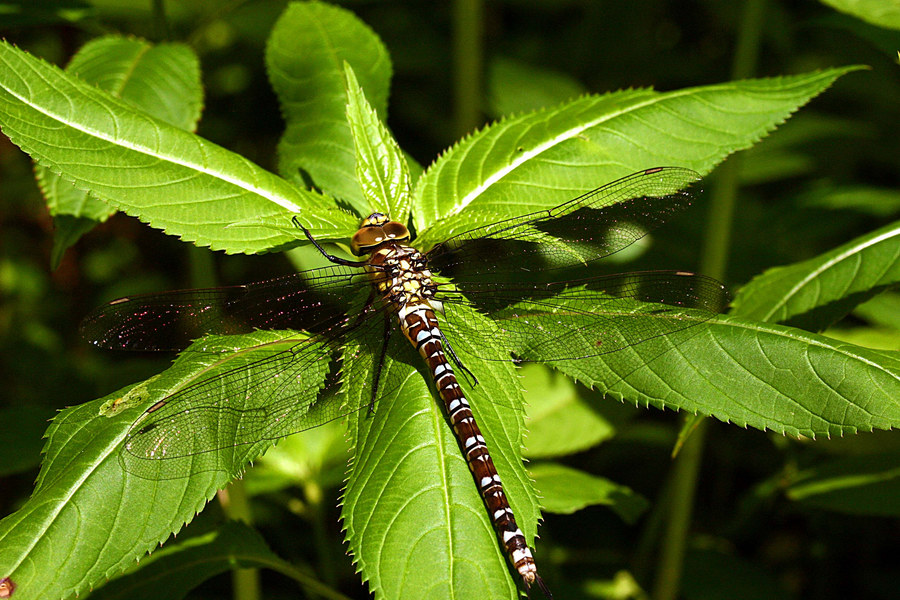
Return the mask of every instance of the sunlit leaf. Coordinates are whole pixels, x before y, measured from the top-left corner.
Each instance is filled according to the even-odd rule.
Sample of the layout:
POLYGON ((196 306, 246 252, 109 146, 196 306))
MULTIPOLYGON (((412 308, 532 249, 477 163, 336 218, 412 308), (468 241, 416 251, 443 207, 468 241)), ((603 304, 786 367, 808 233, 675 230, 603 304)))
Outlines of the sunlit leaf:
POLYGON ((297 235, 288 228, 294 214, 323 239, 346 238, 357 227, 356 218, 335 208, 330 198, 296 187, 235 154, 204 139, 162 121, 2 41, 0 45, 0 126, 5 134, 31 156, 33 160, 109 204, 187 241, 231 252, 258 252, 297 242, 297 235), (275 229, 267 224, 280 225, 283 229, 275 229))
POLYGON ((854 16, 874 25, 894 29, 900 29, 900 4, 894 0, 822 0, 822 2, 840 11, 854 16))
POLYGON ((621 91, 599 96, 588 96, 554 107, 500 121, 468 137, 442 155, 417 182, 413 198, 414 220, 425 248, 467 228, 472 223, 490 222, 552 207, 616 179, 644 169, 661 166, 681 166, 705 174, 729 154, 753 145, 809 100, 827 88, 836 78, 857 68, 849 67, 787 77, 740 81, 663 93, 645 89, 621 91))
POLYGON ((357 178, 369 207, 369 212, 380 212, 403 224, 408 221, 410 206, 410 173, 405 159, 399 147, 372 107, 368 103, 363 91, 359 86, 351 67, 345 63, 346 70, 348 103, 347 116, 353 136, 356 152, 357 178))
POLYGON ((817 257, 792 265, 772 269, 757 277, 741 289, 733 302, 734 314, 763 321, 786 323, 809 330, 822 330, 844 316, 857 305, 890 286, 900 283, 900 222, 896 222, 847 243, 817 257))

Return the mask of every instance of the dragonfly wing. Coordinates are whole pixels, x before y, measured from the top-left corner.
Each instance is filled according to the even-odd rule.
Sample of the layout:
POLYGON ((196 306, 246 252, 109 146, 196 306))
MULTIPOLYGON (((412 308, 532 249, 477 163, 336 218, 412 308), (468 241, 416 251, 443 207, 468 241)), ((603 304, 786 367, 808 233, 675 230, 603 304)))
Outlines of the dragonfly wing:
POLYGON ((291 329, 324 332, 345 318, 348 302, 366 283, 359 269, 341 266, 329 266, 259 283, 210 289, 187 290, 141 295, 119 299, 94 310, 80 323, 83 338, 100 347, 117 350, 177 351, 185 348, 195 339, 208 334, 230 335, 250 332, 256 329, 291 329))
POLYGON ((441 294, 445 316, 456 329, 472 336, 494 335, 502 345, 521 360, 541 362, 577 359, 606 354, 691 328, 710 319, 721 311, 727 301, 727 293, 719 282, 699 275, 679 272, 648 272, 606 276, 551 284, 522 284, 518 286, 498 286, 491 284, 467 284, 465 293, 447 292, 441 294), (454 307, 460 303, 472 306, 491 317, 491 331, 474 330, 473 326, 456 317, 454 307))
POLYGON ((340 392, 342 361, 354 358, 341 353, 337 340, 355 340, 361 348, 376 347, 382 334, 382 320, 377 318, 347 319, 334 331, 301 339, 287 332, 257 332, 259 336, 280 336, 284 338, 226 353, 227 338, 206 338, 202 351, 184 353, 172 368, 183 366, 190 371, 182 387, 148 409, 131 427, 120 455, 125 470, 145 479, 170 479, 186 477, 197 472, 220 471, 235 475, 251 460, 280 438, 318 426, 362 407, 347 404, 340 392))
POLYGON ((700 178, 696 172, 684 168, 666 167, 642 171, 610 183, 554 208, 486 225, 456 236, 435 246, 428 254, 429 267, 459 283, 496 280, 498 274, 518 275, 558 269, 582 264, 608 256, 630 245, 663 223, 673 214, 690 205, 693 196, 685 189, 700 178))

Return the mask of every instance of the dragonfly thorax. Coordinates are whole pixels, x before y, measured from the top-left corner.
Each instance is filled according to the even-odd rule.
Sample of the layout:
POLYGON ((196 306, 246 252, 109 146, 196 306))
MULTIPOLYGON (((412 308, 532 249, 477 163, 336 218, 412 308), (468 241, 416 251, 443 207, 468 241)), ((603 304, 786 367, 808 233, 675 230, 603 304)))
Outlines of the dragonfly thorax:
POLYGON ((414 248, 398 242, 393 242, 376 250, 367 262, 366 268, 374 285, 383 298, 395 308, 402 320, 406 313, 416 308, 427 307, 438 311, 442 310, 441 303, 434 298, 437 288, 433 280, 424 255, 414 248))
POLYGON ((410 234, 406 226, 399 222, 390 220, 387 216, 381 213, 374 213, 363 220, 359 230, 354 235, 351 241, 351 250, 355 256, 373 253, 382 245, 393 242, 409 242, 410 234))

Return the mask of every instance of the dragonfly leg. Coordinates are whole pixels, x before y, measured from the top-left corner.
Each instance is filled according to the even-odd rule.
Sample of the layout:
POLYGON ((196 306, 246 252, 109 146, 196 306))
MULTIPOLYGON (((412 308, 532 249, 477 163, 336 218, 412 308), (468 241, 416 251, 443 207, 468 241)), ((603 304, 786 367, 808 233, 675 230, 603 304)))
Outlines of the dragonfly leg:
POLYGON ((301 229, 307 238, 327 260, 333 263, 347 266, 362 267, 366 265, 368 261, 353 261, 341 258, 330 254, 324 250, 324 249, 312 235, 310 231, 301 224, 295 215, 292 219, 293 224, 297 227, 301 229))
POLYGON ((467 382, 470 386, 476 386, 479 382, 473 373, 464 365, 456 354, 449 341, 441 330, 440 333, 443 346, 447 351, 454 363, 461 371, 464 375, 467 382))

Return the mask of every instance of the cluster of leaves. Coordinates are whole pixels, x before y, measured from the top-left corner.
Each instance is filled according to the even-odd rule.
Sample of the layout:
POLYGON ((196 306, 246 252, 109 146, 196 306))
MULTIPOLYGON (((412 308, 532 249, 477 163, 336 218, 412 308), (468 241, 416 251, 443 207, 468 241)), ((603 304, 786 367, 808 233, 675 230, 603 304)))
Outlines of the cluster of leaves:
MULTIPOLYGON (((534 110, 522 103, 521 85, 551 95, 579 91, 576 84, 552 85, 511 61, 493 65, 495 108, 519 112, 462 139, 425 170, 403 154, 383 122, 393 70, 390 56, 379 37, 353 14, 322 2, 288 4, 268 36, 264 63, 287 125, 278 147, 278 176, 195 133, 203 98, 198 57, 188 46, 109 36, 86 43, 63 71, 5 42, 0 42, 0 129, 36 162, 36 177, 56 225, 54 265, 80 236, 118 210, 199 247, 249 254, 293 248, 299 242, 289 220, 295 215, 321 240, 346 241, 362 216, 378 209, 413 225, 423 249, 472 226, 556 205, 602 183, 654 165, 680 165, 706 175, 729 154, 753 146, 853 67, 659 92, 644 88, 582 97, 534 110)), ((560 372, 608 396, 642 406, 676 409, 791 437, 819 438, 895 427, 900 421, 900 361, 896 353, 817 334, 896 282, 900 273, 896 221, 786 267, 767 271, 739 289, 730 314, 696 328, 670 352, 648 345, 590 360, 554 363, 560 372)), ((61 413, 48 430, 43 463, 32 497, 0 523, 0 575, 16 583, 16 598, 58 598, 84 593, 120 573, 187 523, 222 486, 271 444, 265 441, 239 454, 227 468, 174 479, 148 480, 123 470, 118 454, 132 422, 147 407, 207 369, 193 353, 158 377, 61 413)), ((464 462, 424 379, 394 362, 403 383, 373 414, 350 417, 351 466, 346 476, 341 515, 357 568, 378 597, 514 597, 518 590, 464 462)), ((648 504, 632 489, 567 465, 557 459, 600 445, 635 415, 606 407, 561 376, 526 369, 526 386, 533 393, 527 455, 538 460, 527 473, 522 463, 523 420, 520 384, 511 365, 478 363, 479 386, 469 392, 517 516, 530 542, 535 536, 540 504, 550 513, 567 514, 595 504, 607 504, 627 523, 636 521, 648 504)), ((337 593, 275 556, 247 526, 228 525, 154 554, 154 561, 91 594, 91 598, 158 591, 160 577, 179 594, 232 564, 274 568, 324 596, 337 593), (182 569, 202 556, 206 569, 182 569)), ((896 455, 882 453, 875 459, 846 458, 793 475, 780 485, 794 501, 863 514, 896 515, 890 495, 896 455)), ((292 438, 260 459, 265 468, 249 479, 260 491, 277 494, 300 481, 312 512, 315 486, 334 486, 341 480, 342 435, 328 425, 292 438), (301 445, 305 462, 290 456, 301 445)), ((539 565, 552 583, 569 566, 538 545, 539 565)), ((236 348, 274 341, 283 334, 260 332, 229 341, 236 348)), ((869 303, 866 319, 897 327, 891 310, 869 303)), ((819 195, 818 203, 858 203, 868 192, 819 195)), ((365 382, 368 366, 362 361, 348 365, 347 382, 365 382)), ((364 384, 348 384, 347 396, 367 394, 364 384)), ((786 145, 782 158, 799 152, 786 145)))

